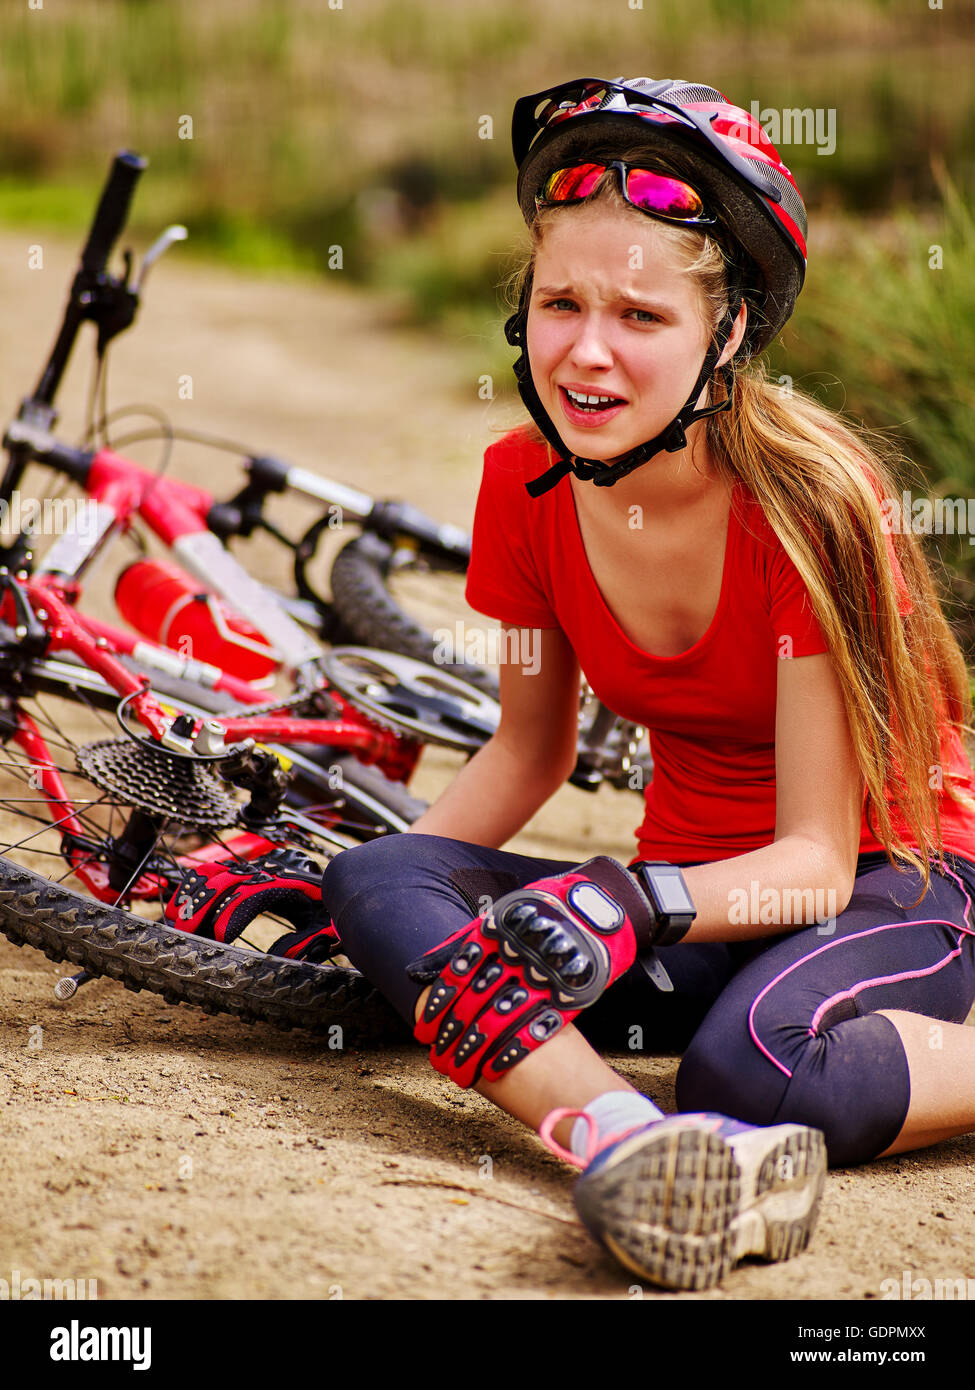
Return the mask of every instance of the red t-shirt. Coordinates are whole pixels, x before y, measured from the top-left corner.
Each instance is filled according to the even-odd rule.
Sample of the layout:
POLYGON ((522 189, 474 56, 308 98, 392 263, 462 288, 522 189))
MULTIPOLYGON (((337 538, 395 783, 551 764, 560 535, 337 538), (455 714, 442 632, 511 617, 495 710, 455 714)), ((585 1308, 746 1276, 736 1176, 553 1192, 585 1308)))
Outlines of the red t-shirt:
MULTIPOLYGON (((473 531, 473 551, 466 590, 470 606, 508 625, 563 629, 593 690, 614 712, 648 729, 654 761, 653 778, 645 792, 646 811, 637 833, 639 857, 686 863, 712 861, 752 851, 773 842, 775 825, 775 716, 778 660, 783 636, 790 637, 793 658, 828 651, 804 584, 753 496, 738 483, 730 512, 720 600, 710 626, 694 647, 671 658, 644 653, 625 635, 602 597, 589 566, 568 480, 535 500, 526 493, 525 481, 541 474, 549 464, 548 450, 520 428, 487 448, 473 531)), ((975 859, 975 815, 941 792, 942 833, 946 848, 975 859)), ((955 784, 975 796, 975 782, 957 731, 944 726, 942 767, 963 779, 955 784)), ((860 852, 883 849, 863 820, 860 852)), ((902 613, 911 609, 897 561, 902 613)))

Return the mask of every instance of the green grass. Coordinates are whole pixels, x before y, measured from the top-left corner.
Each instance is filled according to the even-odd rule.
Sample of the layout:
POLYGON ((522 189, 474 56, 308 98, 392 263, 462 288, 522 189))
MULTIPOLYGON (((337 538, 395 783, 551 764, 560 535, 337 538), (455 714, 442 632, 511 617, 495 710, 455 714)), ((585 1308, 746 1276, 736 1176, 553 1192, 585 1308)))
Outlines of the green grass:
POLYGON ((776 0, 645 0, 641 11, 617 0, 346 0, 338 11, 313 0, 73 0, 69 6, 49 3, 40 11, 9 7, 0 23, 0 176, 97 182, 113 149, 126 144, 149 155, 155 172, 179 177, 199 200, 206 191, 238 216, 259 217, 287 231, 296 211, 334 205, 347 190, 380 186, 418 152, 431 162, 442 197, 470 197, 472 174, 500 186, 511 182, 506 128, 514 95, 581 71, 616 73, 629 64, 711 81, 744 105, 837 108, 837 150, 827 158, 800 144, 786 154, 815 204, 823 198, 862 210, 930 197, 935 191, 928 160, 932 142, 963 188, 975 184, 975 89, 968 79, 974 0, 954 0, 936 13, 910 0, 798 0, 785 8, 776 0), (496 122, 493 141, 476 140, 476 122, 485 114, 496 122), (193 140, 177 139, 178 120, 193 117, 193 140))
POLYGON ((35 185, 8 177, 0 180, 0 221, 10 225, 81 233, 91 219, 94 210, 93 191, 90 184, 54 182, 35 185))

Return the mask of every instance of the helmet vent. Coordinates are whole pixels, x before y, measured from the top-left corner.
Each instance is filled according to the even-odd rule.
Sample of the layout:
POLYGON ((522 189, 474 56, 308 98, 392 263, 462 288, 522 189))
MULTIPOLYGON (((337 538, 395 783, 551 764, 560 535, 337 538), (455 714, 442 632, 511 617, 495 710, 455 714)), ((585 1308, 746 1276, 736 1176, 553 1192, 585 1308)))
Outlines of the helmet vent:
POLYGON ((700 103, 712 103, 723 104, 725 99, 720 92, 710 87, 684 84, 675 86, 660 94, 663 98, 677 105, 686 105, 700 103))
POLYGON ((793 221, 799 227, 804 241, 807 234, 807 218, 804 205, 791 184, 774 166, 763 160, 755 160, 763 177, 781 193, 783 205, 793 221))

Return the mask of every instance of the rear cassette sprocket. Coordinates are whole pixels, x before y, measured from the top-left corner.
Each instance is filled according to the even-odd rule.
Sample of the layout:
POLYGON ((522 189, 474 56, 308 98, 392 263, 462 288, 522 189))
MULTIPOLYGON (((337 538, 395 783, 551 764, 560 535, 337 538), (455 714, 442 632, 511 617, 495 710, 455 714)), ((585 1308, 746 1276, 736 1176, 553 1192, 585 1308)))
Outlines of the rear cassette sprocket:
POLYGON ((75 751, 79 769, 99 787, 131 806, 191 830, 209 830, 230 827, 238 822, 239 805, 226 786, 211 769, 190 759, 150 750, 130 739, 116 739, 86 744, 75 751))

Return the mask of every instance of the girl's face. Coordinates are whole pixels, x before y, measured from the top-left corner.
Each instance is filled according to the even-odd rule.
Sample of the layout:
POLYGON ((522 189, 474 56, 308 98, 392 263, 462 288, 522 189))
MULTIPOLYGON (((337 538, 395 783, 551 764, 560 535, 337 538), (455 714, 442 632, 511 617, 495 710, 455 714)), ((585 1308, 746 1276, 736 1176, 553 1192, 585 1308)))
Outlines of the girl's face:
MULTIPOLYGON (((528 346, 534 384, 543 405, 571 453, 608 462, 657 435, 675 416, 689 396, 702 365, 710 335, 705 325, 703 300, 691 276, 681 269, 675 252, 657 221, 597 205, 576 207, 552 218, 537 249, 527 323, 528 346)), ((720 361, 726 361, 737 347, 745 328, 742 314, 720 361)))

